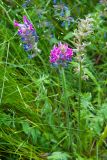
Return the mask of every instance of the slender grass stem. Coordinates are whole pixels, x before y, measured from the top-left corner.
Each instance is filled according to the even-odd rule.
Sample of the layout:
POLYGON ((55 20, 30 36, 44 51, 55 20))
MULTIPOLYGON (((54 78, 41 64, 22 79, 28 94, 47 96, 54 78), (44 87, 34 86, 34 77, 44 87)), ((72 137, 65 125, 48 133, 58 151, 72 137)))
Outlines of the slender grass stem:
POLYGON ((64 105, 66 112, 67 125, 68 127, 69 119, 69 108, 68 101, 67 92, 67 88, 66 81, 64 68, 62 68, 62 83, 63 87, 62 85, 63 89, 64 99, 64 103, 65 107, 64 105))
POLYGON ((8 43, 7 51, 6 62, 4 70, 4 74, 2 86, 0 98, 0 105, 2 103, 2 99, 4 90, 5 80, 7 67, 7 63, 8 59, 9 49, 10 43, 8 43))

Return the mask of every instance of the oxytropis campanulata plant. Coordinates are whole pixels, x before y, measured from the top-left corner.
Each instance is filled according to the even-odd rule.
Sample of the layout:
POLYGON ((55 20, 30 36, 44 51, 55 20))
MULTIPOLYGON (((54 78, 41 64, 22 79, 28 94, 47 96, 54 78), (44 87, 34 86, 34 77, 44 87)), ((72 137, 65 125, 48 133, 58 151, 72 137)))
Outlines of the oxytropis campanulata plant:
POLYGON ((21 39, 23 46, 24 50, 28 52, 31 51, 32 51, 32 54, 29 54, 28 56, 30 59, 36 56, 37 55, 35 54, 40 52, 40 48, 39 50, 37 46, 38 41, 38 37, 36 31, 33 26, 31 22, 28 20, 26 16, 23 16, 23 22, 24 22, 23 24, 19 23, 15 20, 14 22, 14 26, 19 28, 18 30, 18 34, 21 38, 21 39))
MULTIPOLYGON (((51 50, 50 57, 50 62, 52 66, 58 68, 59 70, 60 75, 61 77, 60 81, 62 84, 62 102, 64 106, 64 110, 66 115, 65 120, 67 131, 67 146, 68 150, 70 149, 72 145, 72 141, 71 126, 71 121, 70 116, 71 118, 70 106, 68 96, 68 90, 66 78, 65 72, 65 68, 67 68, 69 64, 72 60, 73 55, 73 51, 72 48, 69 47, 68 44, 64 43, 64 44, 60 42, 58 45, 54 45, 53 49, 51 50)), ((62 111, 62 108, 61 109, 62 111)))

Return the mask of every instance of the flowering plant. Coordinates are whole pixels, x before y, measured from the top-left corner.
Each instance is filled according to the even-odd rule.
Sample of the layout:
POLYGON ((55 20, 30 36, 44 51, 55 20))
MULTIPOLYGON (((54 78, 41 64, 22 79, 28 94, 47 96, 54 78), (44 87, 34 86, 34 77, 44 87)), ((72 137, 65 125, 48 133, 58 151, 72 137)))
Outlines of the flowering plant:
POLYGON ((27 51, 31 51, 31 50, 35 52, 35 53, 34 53, 31 55, 29 55, 29 58, 33 58, 36 54, 35 55, 36 52, 40 52, 40 51, 37 47, 38 37, 36 31, 33 26, 31 22, 28 20, 26 16, 23 16, 23 22, 24 22, 23 24, 19 23, 15 20, 14 22, 14 26, 19 28, 18 30, 18 34, 20 35, 23 45, 24 50, 27 51))

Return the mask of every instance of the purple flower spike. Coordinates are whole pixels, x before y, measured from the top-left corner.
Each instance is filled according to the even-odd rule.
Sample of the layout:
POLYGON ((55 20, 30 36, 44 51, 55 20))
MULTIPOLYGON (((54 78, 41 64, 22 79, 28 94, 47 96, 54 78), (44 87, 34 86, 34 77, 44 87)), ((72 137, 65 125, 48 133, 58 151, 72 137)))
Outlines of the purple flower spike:
POLYGON ((53 0, 53 3, 56 4, 57 2, 57 0, 53 0))
POLYGON ((15 20, 14 22, 14 26, 17 27, 18 27, 19 23, 15 20))
POLYGON ((23 24, 19 23, 15 20, 14 22, 14 26, 17 27, 18 27, 18 33, 21 38, 22 44, 23 42, 23 47, 25 51, 31 51, 31 50, 35 52, 38 52, 39 50, 37 47, 38 36, 37 35, 36 31, 33 26, 31 22, 28 20, 26 16, 23 16, 23 24))
POLYGON ((31 0, 26 0, 24 4, 23 3, 22 7, 25 8, 30 4, 31 0))
POLYGON ((16 21, 14 21, 14 26, 19 28, 18 33, 21 34, 26 35, 26 33, 32 33, 32 31, 34 31, 33 25, 31 23, 27 18, 26 16, 23 16, 23 20, 24 24, 21 24, 16 21))
POLYGON ((66 67, 72 59, 73 53, 72 47, 71 49, 70 47, 69 49, 68 44, 63 44, 60 42, 57 47, 56 44, 51 51, 50 56, 50 62, 52 65, 53 66, 59 67, 58 66, 66 67))

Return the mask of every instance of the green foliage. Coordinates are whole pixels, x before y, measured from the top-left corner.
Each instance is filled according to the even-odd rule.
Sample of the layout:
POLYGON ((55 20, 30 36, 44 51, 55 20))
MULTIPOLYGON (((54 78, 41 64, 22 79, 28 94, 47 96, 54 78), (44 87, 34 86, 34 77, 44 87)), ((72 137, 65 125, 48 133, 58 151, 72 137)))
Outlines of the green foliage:
POLYGON ((53 152, 52 155, 48 156, 48 158, 46 159, 51 160, 67 160, 69 158, 66 158, 70 156, 66 153, 58 152, 53 152))
POLYGON ((10 1, 6 0, 2 0, 0 3, 0 19, 1 17, 0 26, 0 159, 11 160, 41 160, 45 158, 51 160, 94 160, 96 159, 103 160, 107 159, 107 140, 106 132, 107 120, 107 58, 106 54, 107 48, 107 25, 106 18, 107 20, 106 6, 99 4, 97 0, 89 1, 88 0, 64 1, 68 6, 68 10, 66 14, 74 18, 70 25, 61 26, 62 22, 67 20, 60 16, 60 10, 56 11, 51 0, 45 1, 41 0, 33 1, 25 8, 21 7, 25 1, 14 0, 10 1), (78 90, 80 89, 79 82, 80 78, 79 63, 76 58, 80 54, 74 53, 73 59, 68 68, 64 69, 63 76, 60 69, 51 67, 49 61, 49 56, 52 46, 60 41, 68 43, 75 50, 75 45, 74 41, 75 37, 74 31, 78 26, 78 22, 82 17, 82 19, 89 14, 94 19, 93 24, 93 32, 83 41, 91 44, 86 47, 81 68, 81 92, 78 90), (38 46, 41 50, 41 54, 38 54, 35 58, 30 60, 20 44, 21 42, 13 25, 13 20, 16 19, 22 23, 22 15, 26 15, 31 21, 36 29, 39 39, 38 46), (80 108, 80 120, 78 117, 78 111, 80 108), (48 21, 50 25, 46 25, 48 21), (43 153, 44 157, 41 156, 43 153))

